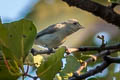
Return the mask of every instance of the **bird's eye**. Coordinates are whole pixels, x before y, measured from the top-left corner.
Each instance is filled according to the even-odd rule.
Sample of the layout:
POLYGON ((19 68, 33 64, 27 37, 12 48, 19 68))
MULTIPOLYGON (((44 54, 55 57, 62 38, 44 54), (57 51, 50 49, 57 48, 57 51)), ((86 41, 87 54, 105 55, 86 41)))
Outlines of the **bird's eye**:
POLYGON ((75 25, 77 25, 77 22, 72 23, 75 25))

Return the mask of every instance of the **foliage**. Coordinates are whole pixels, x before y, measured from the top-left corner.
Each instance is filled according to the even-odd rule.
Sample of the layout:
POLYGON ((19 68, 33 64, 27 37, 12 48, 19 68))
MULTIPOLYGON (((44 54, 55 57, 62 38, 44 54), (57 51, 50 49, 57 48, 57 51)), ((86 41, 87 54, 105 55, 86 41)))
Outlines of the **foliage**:
MULTIPOLYGON (((32 22, 28 20, 23 19, 23 20, 18 21, 10 23, 2 24, 0 22, 0 32, 3 34, 0 34, 0 45, 1 53, 0 53, 2 58, 4 59, 0 61, 1 62, 3 63, 0 63, 0 79, 9 79, 16 80, 18 77, 23 76, 24 76, 25 71, 23 67, 23 65, 28 64, 26 65, 31 65, 33 66, 35 64, 33 60, 33 57, 29 52, 32 47, 34 40, 34 39, 36 35, 36 29, 32 22), (3 73, 7 73, 8 74, 3 74, 3 73), (21 68, 22 72, 20 70, 21 68)), ((38 69, 37 72, 38 77, 39 77, 44 80, 48 79, 49 76, 49 80, 52 80, 56 74, 57 73, 59 72, 62 66, 62 61, 60 60, 64 57, 65 47, 61 47, 63 48, 57 49, 59 50, 55 52, 57 53, 50 55, 47 60, 41 63, 40 67, 36 68, 38 69), (50 74, 52 75, 49 75, 50 74)))
MULTIPOLYGON (((23 72, 24 71, 23 67, 24 63, 23 65, 25 59, 29 52, 29 51, 32 47, 34 39, 36 35, 36 29, 32 22, 28 20, 23 20, 25 19, 18 21, 10 23, 5 24, 1 24, 0 22, 0 33, 1 31, 0 38, 0 43, 2 51, 2 53, 1 53, 3 56, 5 63, 3 66, 5 66, 6 65, 8 69, 12 76, 13 75, 21 75, 22 73, 20 72, 20 68, 23 72)), ((1 68, 2 70, 2 65, 1 68)))
POLYGON ((49 56, 47 60, 42 63, 41 64, 39 68, 38 66, 37 74, 39 78, 40 76, 40 79, 45 80, 51 80, 55 77, 56 73, 58 73, 60 70, 62 66, 62 61, 61 60, 64 56, 65 51, 65 47, 61 47, 63 48, 58 49, 55 54, 53 54, 50 56, 49 56))
POLYGON ((68 80, 69 77, 73 75, 71 74, 75 72, 73 71, 75 71, 79 68, 80 64, 79 60, 78 60, 73 56, 67 56, 66 61, 66 63, 63 69, 62 71, 61 69, 60 75, 62 78, 62 80, 68 80), (73 66, 71 68, 71 65, 75 65, 73 66))
POLYGON ((0 62, 0 79, 3 80, 15 80, 21 75, 15 75, 11 74, 4 63, 4 61, 2 59, 0 62))
POLYGON ((116 3, 120 3, 120 0, 108 0, 108 2, 116 3))
MULTIPOLYGON (((81 60, 85 60, 89 58, 90 57, 89 54, 94 53, 96 53, 96 51, 87 52, 83 53, 87 55, 82 55, 78 53, 75 54, 71 56, 68 56, 64 57, 65 49, 65 47, 63 47, 59 48, 56 52, 50 55, 49 56, 45 61, 43 58, 44 57, 39 57, 40 59, 37 64, 40 63, 38 67, 34 66, 36 63, 36 62, 33 55, 31 54, 29 54, 31 49, 33 45, 36 34, 37 33, 36 28, 32 22, 32 21, 27 20, 23 19, 21 20, 9 23, 4 24, 0 23, 0 57, 2 60, 0 59, 0 79, 3 80, 15 80, 19 77, 22 76, 23 78, 27 76, 32 78, 34 79, 39 78, 42 80, 53 80, 53 78, 56 80, 68 80, 68 78, 72 76, 75 71, 81 66, 80 61, 81 60), (28 65, 28 67, 30 66, 29 65, 33 66, 33 67, 37 74, 37 77, 29 74, 26 71, 30 69, 28 68, 25 71, 23 65, 28 65), (66 59, 66 63, 63 69, 63 67, 62 58, 66 59)), ((54 9, 51 14, 49 12, 45 12, 43 13, 45 16, 40 15, 41 19, 46 21, 43 22, 47 22, 45 19, 49 17, 46 15, 52 15, 49 20, 54 16, 55 12, 60 14, 56 15, 57 16, 61 15, 61 11, 66 12, 68 10, 69 15, 72 15, 74 11, 73 9, 73 11, 63 7, 59 7, 59 9, 54 9), (64 8, 64 11, 63 10, 64 8), (44 14, 45 13, 47 14, 44 14)), ((109 68, 108 74, 111 74, 111 76, 107 75, 107 77, 112 78, 110 77, 115 76, 117 80, 119 77, 120 72, 112 73, 114 72, 113 70, 115 69, 110 70, 111 68, 109 68)), ((89 41, 93 41, 91 37, 86 41, 83 42, 85 42, 84 45, 88 45, 88 44, 92 45, 96 45, 92 42, 89 43, 89 41)), ((108 0, 108 2, 113 3, 119 3, 120 1, 118 0, 108 0)), ((99 80, 94 76, 93 78, 89 78, 88 80, 99 80)), ((104 2, 105 1, 103 0, 101 1, 95 0, 92 1, 100 2, 102 3, 103 1, 105 4, 107 0, 104 2)), ((47 9, 49 6, 49 9, 53 8, 55 6, 50 6, 50 5, 46 7, 47 9)), ((85 70, 81 72, 81 74, 87 71, 86 68, 85 70)), ((40 4, 44 7, 46 6, 44 4, 40 4)), ((100 61, 96 61, 96 63, 102 62, 100 61)), ((92 62, 89 66, 93 66, 92 62)), ((55 5, 58 6, 59 2, 55 5)), ((78 11, 74 13, 79 13, 79 11, 75 10, 78 11)), ((45 2, 43 0, 41 1, 45 2)), ((106 78, 102 79, 104 80, 106 78)), ((111 67, 113 68, 114 66, 111 67)), ((55 18, 56 20, 56 17, 55 18)))

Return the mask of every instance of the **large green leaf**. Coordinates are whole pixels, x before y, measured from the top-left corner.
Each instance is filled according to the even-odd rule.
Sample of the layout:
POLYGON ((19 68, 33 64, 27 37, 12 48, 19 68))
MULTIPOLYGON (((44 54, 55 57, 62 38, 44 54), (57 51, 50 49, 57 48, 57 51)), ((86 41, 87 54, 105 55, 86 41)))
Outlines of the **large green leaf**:
POLYGON ((67 62, 64 69, 60 72, 60 76, 62 77, 62 80, 68 80, 69 77, 72 76, 73 71, 74 73, 80 66, 80 62, 77 60, 78 59, 73 56, 68 56, 66 59, 67 62))
POLYGON ((23 68, 23 63, 25 59, 26 56, 28 55, 29 51, 31 48, 33 44, 35 36, 36 36, 36 29, 34 25, 31 21, 27 20, 23 20, 25 19, 18 21, 10 23, 5 24, 1 24, 0 22, 0 47, 2 52, 0 54, 2 54, 4 59, 5 64, 2 67, 0 63, 0 71, 1 69, 0 74, 4 73, 2 74, 4 75, 0 75, 0 79, 9 80, 6 78, 8 78, 12 80, 16 79, 16 75, 17 77, 21 75, 20 69, 20 67, 22 71, 24 71, 23 68), (11 78, 7 77, 10 76, 11 78), (14 79, 11 79, 12 77, 14 79), (6 73, 8 74, 3 74, 6 73))
POLYGON ((38 78, 39 76, 41 80, 53 80, 54 76, 55 78, 56 72, 57 74, 60 70, 62 66, 62 61, 60 60, 64 57, 65 47, 61 47, 63 48, 58 49, 55 54, 53 54, 49 57, 48 58, 46 61, 41 63, 40 67, 38 67, 37 72, 38 78))
POLYGON ((15 58, 19 59, 23 59, 24 57, 24 60, 27 54, 28 54, 31 47, 32 47, 33 43, 36 33, 36 29, 34 25, 31 21, 27 20, 23 20, 25 19, 18 21, 10 23, 4 24, 0 24, 0 42, 3 47, 2 49, 5 55, 5 56, 10 57, 14 56, 15 58), (10 56, 11 55, 13 56, 10 56))
POLYGON ((13 75, 15 74, 10 74, 9 71, 4 63, 4 61, 2 60, 0 60, 0 80, 17 80, 17 79, 20 75, 19 74, 13 75))

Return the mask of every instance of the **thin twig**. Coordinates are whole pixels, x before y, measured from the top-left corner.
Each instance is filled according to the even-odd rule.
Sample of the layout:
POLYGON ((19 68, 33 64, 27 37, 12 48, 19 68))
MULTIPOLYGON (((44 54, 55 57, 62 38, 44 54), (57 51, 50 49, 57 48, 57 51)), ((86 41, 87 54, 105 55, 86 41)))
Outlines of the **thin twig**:
POLYGON ((28 73, 29 69, 29 65, 27 65, 27 69, 25 73, 24 74, 25 77, 28 73))
POLYGON ((30 75, 27 74, 26 76, 27 76, 33 79, 33 80, 37 80, 38 77, 34 77, 30 75))
POLYGON ((82 51, 99 51, 106 50, 110 50, 114 49, 112 50, 116 49, 120 49, 120 43, 116 43, 118 44, 115 44, 103 47, 102 49, 102 47, 94 46, 86 46, 78 48, 79 49, 75 51, 77 52, 82 51))

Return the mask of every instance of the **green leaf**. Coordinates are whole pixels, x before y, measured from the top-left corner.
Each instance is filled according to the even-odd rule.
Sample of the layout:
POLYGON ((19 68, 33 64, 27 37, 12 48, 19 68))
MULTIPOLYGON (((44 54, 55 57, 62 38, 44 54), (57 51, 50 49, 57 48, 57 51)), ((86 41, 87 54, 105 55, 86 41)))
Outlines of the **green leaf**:
POLYGON ((66 59, 67 62, 64 69, 60 72, 60 76, 62 77, 62 80, 68 80, 68 76, 69 77, 73 75, 71 73, 75 72, 80 66, 80 62, 73 56, 68 56, 66 59))
POLYGON ((1 45, 0 46, 0 58, 2 56, 1 45))
POLYGON ((0 60, 0 80, 17 80, 17 78, 21 75, 14 75, 10 74, 5 64, 4 65, 4 61, 0 60))
POLYGON ((16 76, 21 75, 20 69, 20 67, 22 71, 24 71, 23 68, 23 62, 24 62, 27 55, 28 55, 29 51, 31 48, 33 44, 35 36, 36 36, 36 29, 34 25, 31 21, 27 20, 23 20, 25 19, 18 21, 10 23, 5 24, 1 24, 0 22, 0 46, 3 56, 5 62, 8 62, 4 65, 3 69, 6 65, 8 67, 4 70, 3 71, 4 74, 4 71, 12 76, 16 76), (8 59, 11 61, 6 60, 8 59))
POLYGON ((108 0, 108 2, 115 3, 120 3, 120 0, 108 0))
POLYGON ((56 75, 53 80, 62 80, 61 76, 60 75, 56 75))
POLYGON ((34 64, 34 59, 32 54, 30 53, 29 53, 24 62, 24 64, 33 66, 34 64))
POLYGON ((48 58, 45 62, 41 63, 40 67, 38 67, 37 73, 38 77, 42 80, 53 80, 54 76, 55 78, 56 72, 57 74, 60 70, 62 66, 62 61, 60 60, 64 57, 65 47, 61 47, 63 48, 58 49, 55 54, 53 54, 50 56, 48 58))
POLYGON ((119 80, 120 78, 120 72, 117 72, 113 73, 113 76, 117 79, 115 80, 119 80))
POLYGON ((23 20, 18 21, 10 23, 4 24, 0 24, 0 34, 1 32, 0 37, 0 42, 3 47, 2 49, 4 54, 6 55, 4 56, 10 57, 14 57, 18 59, 24 59, 22 58, 26 59, 25 58, 29 52, 29 51, 31 48, 33 44, 34 39, 36 34, 36 29, 34 25, 31 21, 23 19, 23 20))

